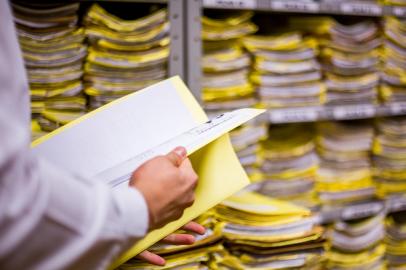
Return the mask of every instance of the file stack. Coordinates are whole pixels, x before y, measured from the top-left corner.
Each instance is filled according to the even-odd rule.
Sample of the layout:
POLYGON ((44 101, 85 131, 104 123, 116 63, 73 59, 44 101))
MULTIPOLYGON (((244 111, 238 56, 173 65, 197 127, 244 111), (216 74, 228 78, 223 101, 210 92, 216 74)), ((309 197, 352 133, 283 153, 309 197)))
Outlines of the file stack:
POLYGON ((271 126, 269 130, 269 136, 267 140, 263 142, 263 153, 264 159, 260 168, 262 175, 262 182, 258 191, 262 194, 272 197, 285 200, 314 209, 318 207, 318 201, 316 197, 314 185, 319 162, 315 149, 313 138, 314 131, 310 125, 304 124, 289 124, 287 125, 281 125, 271 126))
POLYGON ((386 248, 386 257, 388 269, 392 270, 400 269, 404 269, 406 266, 406 211, 396 212, 389 215, 386 220, 386 234, 385 238, 386 248))
POLYGON ((319 123, 318 127, 317 146, 320 159, 321 159, 320 168, 317 173, 317 181, 316 188, 319 194, 320 199, 326 207, 372 199, 376 193, 373 185, 371 172, 370 159, 371 148, 373 137, 373 127, 369 122, 359 121, 346 121, 344 122, 327 122, 319 123))
MULTIPOLYGON (((225 16, 221 14, 211 14, 202 18, 202 23, 203 27, 202 34, 204 52, 202 66, 203 71, 202 86, 202 93, 203 105, 206 111, 210 115, 217 115, 223 112, 244 107, 255 107, 258 102, 254 94, 254 89, 249 81, 248 76, 251 64, 251 60, 249 55, 244 49, 241 42, 243 37, 256 31, 257 28, 250 20, 253 15, 253 12, 241 11, 243 12, 230 13, 225 16)), ((231 139, 234 147, 241 162, 252 179, 256 178, 255 168, 260 159, 259 150, 259 141, 264 138, 267 132, 267 127, 263 124, 252 121, 231 132, 231 139)))
POLYGON ((248 73, 251 62, 249 54, 245 52, 241 44, 241 38, 256 31, 257 28, 250 20, 253 14, 252 12, 241 12, 224 17, 216 18, 202 17, 202 23, 203 28, 202 34, 204 53, 202 67, 203 71, 202 86, 202 98, 205 106, 210 108, 223 109, 230 107, 240 107, 251 106, 256 103, 254 96, 254 90, 248 79, 248 73))
POLYGON ((350 25, 345 25, 335 22, 330 29, 330 39, 327 41, 322 53, 323 63, 323 68, 325 72, 327 90, 327 103, 332 104, 363 103, 372 104, 377 103, 377 90, 379 83, 379 76, 378 69, 380 58, 379 48, 382 43, 378 26, 372 21, 364 21, 350 25))
POLYGON ((109 13, 97 4, 93 4, 85 16, 84 21, 90 45, 89 52, 85 66, 85 71, 86 93, 90 98, 90 109, 96 108, 118 98, 141 89, 158 82, 167 77, 167 65, 169 54, 169 23, 167 17, 167 13, 165 9, 158 10, 136 20, 124 20, 109 13))
POLYGON ((329 232, 329 248, 326 253, 328 262, 327 263, 327 269, 366 269, 386 269, 384 261, 385 251, 385 245, 382 240, 385 234, 384 222, 384 214, 380 213, 378 215, 368 218, 352 221, 340 221, 333 225, 329 232))
POLYGON ((406 117, 399 116, 397 117, 384 118, 377 121, 377 134, 374 140, 373 151, 374 174, 374 178, 377 188, 377 192, 380 197, 391 196, 400 196, 406 192, 406 117))
POLYGON ((384 64, 383 72, 381 76, 382 84, 380 88, 380 94, 383 101, 387 102, 402 101, 406 101, 406 20, 399 19, 395 17, 386 17, 383 22, 384 26, 384 33, 385 37, 383 58, 384 64))
MULTIPOLYGON (((139 269, 182 269, 199 270, 208 269, 206 265, 211 258, 211 253, 224 251, 224 249, 220 242, 221 240, 221 224, 217 222, 212 211, 209 211, 195 220, 207 229, 205 235, 194 235, 197 241, 192 245, 174 245, 162 243, 157 243, 147 250, 164 257, 167 263, 164 267, 155 266, 141 261, 137 259, 133 259, 122 265, 118 269, 122 270, 139 269)), ((184 233, 181 229, 176 233, 184 233)))
POLYGON ((259 165, 262 161, 261 148, 261 142, 265 139, 267 135, 268 129, 267 125, 252 121, 230 132, 230 138, 233 145, 235 151, 240 161, 252 182, 256 182, 261 177, 261 173, 259 169, 259 165))
POLYGON ((323 229, 316 225, 317 220, 308 209, 285 202, 263 196, 253 192, 242 192, 231 197, 216 207, 217 218, 224 223, 223 230, 225 241, 224 245, 228 252, 215 258, 217 268, 211 266, 211 269, 301 269, 322 269, 317 267, 322 260, 321 256, 323 249, 323 229))
POLYGON ((320 65, 316 59, 318 52, 317 44, 316 40, 308 37, 304 38, 300 32, 285 33, 287 34, 264 36, 248 36, 243 39, 245 47, 253 54, 255 60, 253 72, 251 78, 255 85, 261 101, 264 105, 270 108, 302 106, 316 106, 324 103, 325 97, 325 88, 321 81, 321 76, 320 65))
POLYGON ((78 17, 77 12, 79 7, 79 3, 67 4, 53 3, 33 4, 28 2, 12 3, 19 41, 22 49, 30 86, 32 116, 37 119, 42 130, 51 131, 83 114, 86 108, 86 101, 83 95, 82 76, 82 66, 83 60, 86 55, 86 47, 83 43, 85 37, 83 28, 77 27, 78 17))

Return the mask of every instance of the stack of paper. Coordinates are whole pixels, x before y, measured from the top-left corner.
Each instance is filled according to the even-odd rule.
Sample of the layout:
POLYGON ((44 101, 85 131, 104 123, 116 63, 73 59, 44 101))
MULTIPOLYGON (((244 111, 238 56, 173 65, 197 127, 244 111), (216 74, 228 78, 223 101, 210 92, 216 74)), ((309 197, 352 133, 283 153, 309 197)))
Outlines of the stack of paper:
POLYGON ((117 268, 117 270, 162 270, 171 269, 176 270, 180 269, 187 270, 205 270, 209 269, 204 263, 210 259, 210 252, 214 252, 222 249, 221 244, 216 246, 199 248, 182 253, 180 257, 178 254, 172 255, 164 256, 166 262, 165 266, 156 266, 146 262, 142 262, 138 260, 131 260, 117 268))
MULTIPOLYGON (((202 96, 204 108, 209 115, 216 115, 228 110, 232 110, 248 106, 252 107, 257 105, 257 100, 254 95, 254 89, 249 81, 248 75, 250 70, 251 60, 249 55, 244 49, 241 44, 241 38, 256 31, 257 27, 250 20, 254 13, 243 11, 245 12, 227 13, 226 15, 218 13, 211 14, 202 18, 202 23, 203 27, 202 34, 204 52, 202 66, 203 71, 202 86, 202 96)), ((259 147, 260 149, 259 141, 265 137, 267 133, 267 127, 263 124, 254 122, 250 122, 231 133, 231 139, 238 156, 253 180, 255 178, 254 174, 256 165, 260 162, 259 147)))
POLYGON ((203 28, 202 35, 204 52, 202 66, 203 70, 202 87, 202 98, 206 106, 223 109, 223 106, 249 106, 256 103, 253 98, 254 90, 248 79, 248 73, 251 62, 248 53, 244 51, 240 43, 241 38, 256 31, 257 28, 250 20, 253 14, 252 12, 239 12, 235 14, 233 13, 225 17, 202 17, 202 24, 203 28))
POLYGON ((93 4, 85 16, 84 21, 86 28, 86 32, 90 45, 88 56, 86 60, 85 69, 86 94, 90 96, 90 108, 94 109, 115 99, 134 92, 154 83, 158 82, 167 77, 167 63, 169 55, 169 23, 167 19, 167 13, 165 9, 158 10, 144 17, 134 20, 124 20, 109 13, 97 4, 93 4))
MULTIPOLYGON (((164 267, 156 267, 136 259, 133 259, 120 266, 118 269, 126 270, 133 269, 189 269, 191 270, 208 269, 206 265, 210 258, 211 253, 220 252, 224 249, 220 242, 221 240, 221 224, 215 219, 213 211, 209 211, 195 220, 207 229, 205 235, 194 235, 197 241, 192 245, 173 245, 161 243, 157 243, 149 248, 149 251, 164 257, 167 263, 164 267)), ((175 233, 184 233, 184 231, 180 230, 175 233)))
POLYGON ((381 77, 382 81, 380 89, 380 94, 384 102, 401 101, 406 101, 406 19, 399 19, 395 17, 385 17, 384 22, 384 33, 385 37, 383 58, 384 66, 381 77))
POLYGON ((34 4, 27 2, 21 3, 12 3, 19 41, 22 49, 30 85, 31 101, 31 107, 34 118, 38 118, 38 122, 43 131, 51 131, 77 117, 82 114, 86 107, 86 101, 82 94, 83 89, 81 80, 82 74, 82 63, 86 53, 86 47, 83 42, 85 36, 83 28, 77 27, 78 17, 77 12, 79 7, 78 3, 69 4, 51 3, 34 4))
POLYGON ((261 141, 266 138, 268 129, 267 125, 258 123, 252 121, 234 130, 230 134, 230 138, 233 145, 235 151, 240 161, 251 180, 254 182, 258 180, 260 172, 259 167, 262 161, 261 148, 261 141))
POLYGON ((259 96, 262 103, 271 108, 278 107, 306 106, 319 105, 325 102, 325 88, 321 81, 321 75, 320 66, 316 58, 318 53, 317 44, 315 40, 311 38, 303 38, 302 34, 298 32, 277 35, 263 36, 248 36, 243 39, 244 45, 253 55, 255 60, 253 72, 251 78, 255 85, 259 96))
POLYGON ((393 213, 388 216, 386 220, 386 234, 385 238, 386 248, 386 257, 388 269, 405 269, 406 265, 406 212, 406 211, 393 213))
POLYGON ((262 179, 261 185, 258 191, 263 194, 275 198, 288 200, 299 205, 304 205, 313 209, 317 207, 318 203, 316 196, 314 187, 317 168, 318 170, 318 158, 315 151, 315 145, 313 141, 313 135, 314 131, 311 126, 304 124, 290 124, 288 125, 279 125, 270 127, 268 140, 263 142, 263 153, 264 159, 261 165, 262 179))
POLYGON ((375 190, 373 185, 370 164, 370 153, 373 136, 373 127, 369 122, 359 121, 347 121, 345 122, 327 122, 319 123, 318 127, 317 146, 318 152, 321 160, 320 167, 317 173, 317 182, 316 187, 321 201, 326 205, 330 204, 333 205, 370 199, 375 195, 375 190))
POLYGON ((217 259, 218 269, 290 269, 294 267, 302 269, 311 269, 320 262, 323 242, 322 235, 324 230, 316 224, 316 218, 312 216, 310 210, 286 202, 268 198, 253 192, 241 192, 227 199, 216 208, 216 214, 219 220, 223 222, 223 234, 225 238, 224 244, 230 255, 217 259))
POLYGON ((406 190, 406 117, 392 117, 380 119, 377 123, 377 134, 374 140, 373 151, 374 178, 377 188, 378 195, 382 197, 387 196, 391 196, 402 195, 406 190))
POLYGON ((330 104, 363 103, 375 103, 377 100, 377 90, 379 82, 379 77, 378 68, 380 55, 378 49, 382 42, 379 33, 378 26, 370 20, 350 25, 344 25, 337 22, 330 28, 330 38, 326 43, 322 53, 323 63, 323 68, 325 69, 326 85, 328 90, 327 101, 330 104))
POLYGON ((382 241, 385 234, 384 222, 384 215, 382 213, 372 217, 359 220, 345 222, 345 221, 338 222, 331 227, 328 235, 329 237, 329 248, 326 253, 328 262, 327 263, 327 269, 363 269, 367 270, 372 269, 386 269, 384 264, 385 246, 382 241))

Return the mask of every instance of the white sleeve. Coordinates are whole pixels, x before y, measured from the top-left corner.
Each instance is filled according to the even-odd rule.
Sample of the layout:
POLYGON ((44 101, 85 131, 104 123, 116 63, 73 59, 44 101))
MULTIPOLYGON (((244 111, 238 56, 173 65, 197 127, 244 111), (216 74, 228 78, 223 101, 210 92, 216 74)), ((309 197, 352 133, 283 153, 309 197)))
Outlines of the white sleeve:
POLYGON ((112 260, 146 234, 148 226, 148 210, 143 196, 136 190, 131 188, 114 191, 103 184, 78 177, 40 159, 31 153, 29 146, 29 102, 27 81, 13 23, 8 1, 0 1, 0 176, 0 269, 105 269, 112 260))

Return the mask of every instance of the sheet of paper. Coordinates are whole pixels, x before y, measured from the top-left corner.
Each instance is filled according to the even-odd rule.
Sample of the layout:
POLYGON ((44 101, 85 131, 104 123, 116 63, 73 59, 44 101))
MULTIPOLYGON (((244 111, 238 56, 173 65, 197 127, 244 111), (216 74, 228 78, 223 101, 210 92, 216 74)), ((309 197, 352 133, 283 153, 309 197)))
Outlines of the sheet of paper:
POLYGON ((133 171, 148 160, 159 155, 164 155, 168 153, 176 147, 180 145, 186 148, 189 155, 205 145, 244 123, 263 112, 264 110, 245 108, 222 114, 179 135, 157 146, 139 154, 126 161, 105 170, 95 176, 95 179, 103 181, 113 187, 117 187, 119 185, 127 186, 133 171))
POLYGON ((194 127, 201 122, 194 118, 181 98, 173 84, 174 80, 167 80, 162 82, 137 93, 111 103, 105 107, 94 111, 78 122, 73 123, 43 139, 35 142, 36 146, 33 150, 37 154, 47 153, 43 156, 60 166, 89 178, 112 166, 127 160, 137 154, 142 153, 194 127))
MULTIPOLYGON (((79 173, 85 176, 93 177, 104 170, 128 160, 136 155, 163 143, 207 121, 207 117, 188 89, 177 76, 111 103, 85 116, 78 119, 33 143, 33 152, 75 173, 79 173)), ((181 218, 157 230, 151 232, 117 260, 111 267, 115 268, 188 222, 222 201, 248 184, 249 180, 233 150, 228 135, 226 134, 193 153, 190 157, 194 168, 199 176, 195 203, 187 209, 181 218)))

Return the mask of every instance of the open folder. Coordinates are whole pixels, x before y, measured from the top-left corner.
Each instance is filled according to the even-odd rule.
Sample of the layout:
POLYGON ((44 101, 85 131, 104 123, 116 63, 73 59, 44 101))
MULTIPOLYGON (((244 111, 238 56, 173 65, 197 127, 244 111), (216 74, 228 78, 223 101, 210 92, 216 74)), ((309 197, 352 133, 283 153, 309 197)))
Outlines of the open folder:
POLYGON ((128 181, 133 171, 145 161, 155 156, 167 153, 177 146, 186 147, 194 168, 199 176, 195 203, 185 211, 183 216, 179 219, 151 232, 117 260, 111 267, 115 267, 133 257, 161 239, 247 185, 249 181, 233 150, 227 134, 230 130, 259 115, 264 110, 250 109, 242 109, 221 115, 209 121, 203 110, 183 83, 178 77, 173 77, 110 103, 33 142, 33 152, 72 172, 107 183, 114 188, 128 188, 128 181))

